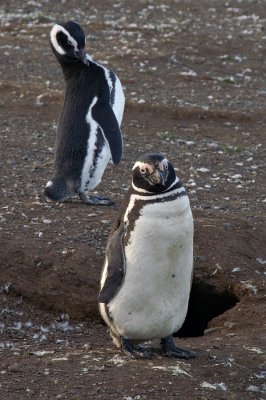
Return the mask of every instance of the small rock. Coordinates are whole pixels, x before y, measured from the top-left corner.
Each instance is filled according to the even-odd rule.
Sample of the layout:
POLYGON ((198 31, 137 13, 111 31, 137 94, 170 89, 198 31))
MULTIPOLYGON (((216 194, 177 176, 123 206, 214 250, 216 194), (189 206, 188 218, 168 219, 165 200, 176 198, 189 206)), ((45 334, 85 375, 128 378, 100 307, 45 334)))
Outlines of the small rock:
POLYGON ((199 168, 197 168, 197 171, 203 173, 211 172, 210 171, 210 169, 203 167, 199 168))
POLYGON ((228 321, 230 322, 226 322, 225 321, 224 326, 230 329, 236 325, 236 324, 237 323, 233 322, 228 321))
POLYGON ((197 256, 194 258, 202 262, 206 262, 207 258, 206 256, 197 256))
POLYGON ((259 387, 254 385, 249 385, 251 386, 248 386, 246 390, 248 391, 255 392, 259 392, 259 387))
POLYGON ((242 177, 242 175, 240 174, 236 174, 231 177, 233 179, 241 179, 242 177))
POLYGON ((224 223, 224 228, 227 230, 232 229, 232 224, 230 223, 224 223))
POLYGON ((193 146, 194 144, 195 146, 195 141, 189 140, 184 143, 189 147, 193 146))
POLYGON ((31 396, 35 395, 36 393, 34 389, 28 388, 27 387, 26 392, 27 394, 31 396))
POLYGON ((51 224, 52 222, 52 220, 48 219, 43 219, 43 223, 46 224, 51 224))
POLYGON ((32 169, 35 170, 39 169, 41 166, 41 164, 39 162, 35 161, 32 163, 32 169))
POLYGON ((219 149, 219 145, 218 144, 214 142, 209 142, 211 143, 207 143, 207 145, 210 149, 217 150, 219 149))
POLYGON ((188 182, 188 186, 190 187, 194 187, 197 186, 196 182, 192 179, 191 178, 188 182))
POLYGON ((259 257, 257 259, 256 257, 256 262, 257 262, 262 265, 266 264, 266 259, 263 259, 259 257))
POLYGON ((18 363, 14 363, 8 367, 8 369, 10 372, 14 372, 16 373, 21 371, 21 370, 18 363))
POLYGON ((237 267, 233 268, 232 270, 233 274, 235 272, 237 272, 241 271, 241 268, 237 267))
POLYGON ((220 326, 218 327, 214 327, 205 329, 204 331, 204 335, 207 335, 221 330, 223 328, 220 326))
POLYGON ((41 94, 36 97, 35 105, 38 106, 43 106, 48 104, 43 100, 45 96, 45 94, 41 94))

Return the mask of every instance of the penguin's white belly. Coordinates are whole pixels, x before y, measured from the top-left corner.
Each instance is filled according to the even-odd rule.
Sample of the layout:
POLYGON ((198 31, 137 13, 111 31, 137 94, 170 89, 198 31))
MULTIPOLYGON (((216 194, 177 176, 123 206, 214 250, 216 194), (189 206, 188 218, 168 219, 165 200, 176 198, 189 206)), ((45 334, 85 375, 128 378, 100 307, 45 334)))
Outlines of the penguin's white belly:
POLYGON ((180 329, 186 316, 190 290, 193 264, 193 221, 188 198, 184 196, 170 202, 149 204, 145 205, 125 248, 126 269, 124 283, 113 300, 109 304, 109 309, 113 324, 120 335, 132 339, 148 339, 165 337, 180 329))

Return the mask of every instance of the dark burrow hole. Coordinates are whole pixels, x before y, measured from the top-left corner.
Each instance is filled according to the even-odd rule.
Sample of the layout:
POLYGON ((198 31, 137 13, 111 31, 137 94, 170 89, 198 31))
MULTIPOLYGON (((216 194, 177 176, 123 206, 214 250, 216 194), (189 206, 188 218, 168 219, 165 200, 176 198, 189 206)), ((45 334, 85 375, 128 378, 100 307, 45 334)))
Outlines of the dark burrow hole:
POLYGON ((194 278, 191 290, 190 298, 187 315, 182 328, 173 335, 180 338, 203 336, 204 334, 204 330, 208 328, 208 323, 215 317, 222 314, 227 310, 234 307, 239 300, 237 299, 232 290, 225 288, 224 291, 220 292, 214 286, 207 284, 198 278, 194 278))

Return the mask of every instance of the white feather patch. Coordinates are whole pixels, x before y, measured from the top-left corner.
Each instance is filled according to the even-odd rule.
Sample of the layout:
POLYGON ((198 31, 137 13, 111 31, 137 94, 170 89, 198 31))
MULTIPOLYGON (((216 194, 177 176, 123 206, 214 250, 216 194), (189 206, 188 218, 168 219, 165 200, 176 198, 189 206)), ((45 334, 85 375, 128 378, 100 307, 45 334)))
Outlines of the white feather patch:
POLYGON ((111 157, 111 155, 108 143, 105 138, 105 144, 100 154, 98 155, 93 176, 90 176, 90 169, 92 168, 94 160, 94 154, 96 149, 97 135, 97 131, 99 127, 98 123, 93 119, 92 114, 92 109, 98 100, 97 96, 95 96, 89 108, 88 112, 86 116, 86 120, 90 127, 90 131, 87 146, 87 153, 81 175, 81 180, 80 191, 91 190, 97 186, 101 181, 102 176, 107 165, 111 157), (87 183, 89 179, 89 183, 87 183))
POLYGON ((97 136, 97 131, 98 125, 96 121, 92 118, 92 109, 93 107, 96 103, 98 99, 97 96, 95 96, 89 108, 88 112, 86 116, 86 120, 89 125, 90 129, 90 132, 87 144, 87 154, 84 163, 81 175, 81 190, 82 192, 85 188, 90 175, 90 169, 93 164, 94 151, 95 149, 97 136))
POLYGON ((46 185, 46 187, 50 187, 53 186, 53 182, 50 180, 49 180, 46 185))

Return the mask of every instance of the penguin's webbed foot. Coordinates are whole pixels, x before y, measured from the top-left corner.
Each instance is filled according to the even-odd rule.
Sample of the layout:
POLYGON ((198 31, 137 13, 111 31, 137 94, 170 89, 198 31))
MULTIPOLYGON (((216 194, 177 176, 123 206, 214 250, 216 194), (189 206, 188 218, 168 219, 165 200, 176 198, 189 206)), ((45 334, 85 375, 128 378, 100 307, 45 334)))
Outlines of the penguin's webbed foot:
POLYGON ((132 344, 129 339, 123 338, 122 339, 122 348, 125 353, 132 358, 137 359, 152 359, 153 355, 153 353, 147 348, 132 344))
POLYGON ((101 205, 110 206, 115 204, 113 201, 106 197, 98 196, 93 196, 89 195, 88 197, 85 193, 79 193, 80 200, 84 203, 86 204, 93 205, 101 205))
POLYGON ((196 353, 192 351, 186 349, 182 349, 175 346, 174 340, 172 335, 166 337, 161 339, 162 353, 165 356, 170 357, 174 357, 184 359, 196 358, 196 353))

